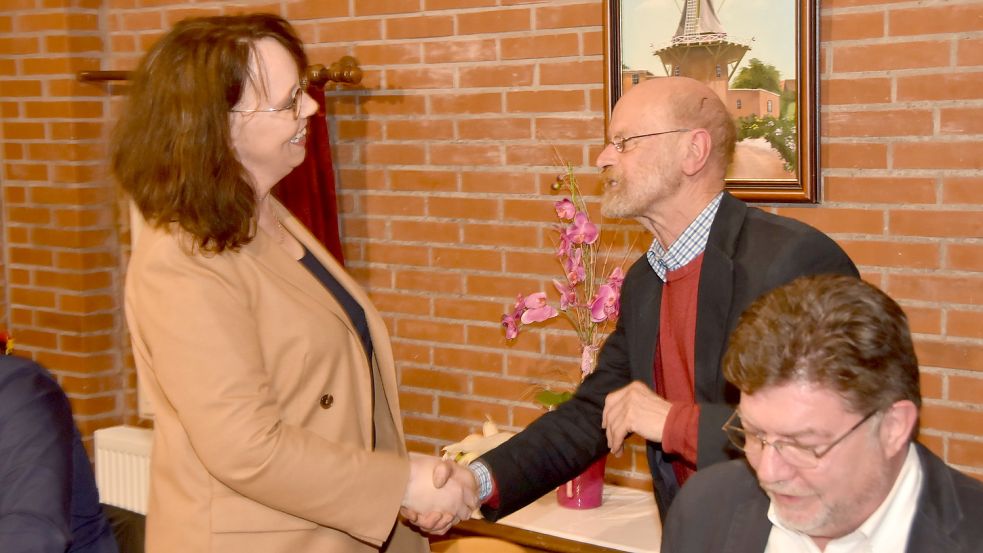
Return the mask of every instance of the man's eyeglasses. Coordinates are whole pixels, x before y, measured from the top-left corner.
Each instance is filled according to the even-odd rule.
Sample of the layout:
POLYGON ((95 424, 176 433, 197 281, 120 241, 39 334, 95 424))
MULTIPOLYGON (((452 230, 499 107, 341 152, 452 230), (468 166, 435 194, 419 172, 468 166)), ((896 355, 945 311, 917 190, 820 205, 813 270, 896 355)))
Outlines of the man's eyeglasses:
POLYGON ((748 455, 760 455, 763 451, 765 445, 771 445, 776 451, 787 463, 798 468, 810 469, 818 466, 819 460, 873 416, 877 410, 868 414, 838 438, 830 443, 823 446, 807 446, 784 440, 769 441, 760 433, 750 433, 743 429, 741 425, 739 412, 735 411, 727 421, 722 428, 733 445, 748 455))
POLYGON ((636 139, 661 135, 682 132, 686 132, 692 129, 683 128, 673 130, 651 133, 637 135, 623 138, 617 136, 611 139, 609 143, 613 145, 616 151, 620 153, 624 153, 626 143, 636 139))
POLYGON ((302 79, 296 91, 293 95, 291 101, 285 106, 278 108, 252 109, 232 109, 231 112, 240 113, 268 113, 286 111, 291 110, 295 121, 299 119, 302 108, 303 95, 307 87, 308 83, 306 79, 302 79))

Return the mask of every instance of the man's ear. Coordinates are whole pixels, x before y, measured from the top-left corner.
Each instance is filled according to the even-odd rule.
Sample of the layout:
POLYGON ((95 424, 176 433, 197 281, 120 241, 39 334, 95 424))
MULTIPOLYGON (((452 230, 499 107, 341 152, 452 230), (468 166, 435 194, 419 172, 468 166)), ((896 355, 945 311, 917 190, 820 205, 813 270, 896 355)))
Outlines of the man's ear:
POLYGON ((909 400, 901 400, 894 403, 884 414, 880 427, 880 439, 887 454, 893 456, 906 447, 913 433, 918 417, 918 407, 909 400))
POLYGON ((683 145, 686 149, 681 165, 681 169, 686 176, 693 176, 700 172, 706 165, 712 149, 712 138, 707 130, 698 128, 688 132, 688 141, 683 145))

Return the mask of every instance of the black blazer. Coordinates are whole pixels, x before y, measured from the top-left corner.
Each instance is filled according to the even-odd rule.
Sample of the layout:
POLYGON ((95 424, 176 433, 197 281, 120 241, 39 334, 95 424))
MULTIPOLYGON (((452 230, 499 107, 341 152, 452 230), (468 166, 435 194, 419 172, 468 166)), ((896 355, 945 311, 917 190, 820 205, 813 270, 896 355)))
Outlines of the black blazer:
MULTIPOLYGON (((830 273, 858 276, 857 269, 841 248, 826 235, 803 223, 752 208, 725 192, 711 227, 700 276, 695 343, 695 397, 701 408, 698 436, 698 469, 734 457, 721 428, 739 399, 738 391, 724 381, 720 367, 727 339, 744 309, 761 295, 800 276, 830 273)), ((600 351, 596 370, 582 383, 571 400, 533 422, 525 430, 480 458, 490 468, 498 487, 500 502, 498 509, 483 507, 482 513, 491 520, 510 514, 583 471, 592 461, 608 452, 601 417, 606 395, 638 379, 654 388, 653 359, 659 332, 662 283, 643 255, 629 269, 623 287, 620 319, 600 351)), ((647 451, 656 499, 663 517, 679 486, 659 443, 648 442, 647 451)))
POLYGON ((0 356, 0 552, 9 553, 117 553, 117 547, 100 504, 91 466, 73 421, 68 399, 52 376, 39 365, 28 359, 12 356, 0 356))
MULTIPOLYGON (((744 460, 735 460, 698 473, 688 482, 674 503, 663 530, 662 553, 761 553, 765 550, 772 526, 766 515, 771 501, 758 485, 754 473, 744 460)), ((983 484, 949 467, 940 459, 920 444, 915 444, 924 475, 905 553, 980 553, 983 548, 983 484)))

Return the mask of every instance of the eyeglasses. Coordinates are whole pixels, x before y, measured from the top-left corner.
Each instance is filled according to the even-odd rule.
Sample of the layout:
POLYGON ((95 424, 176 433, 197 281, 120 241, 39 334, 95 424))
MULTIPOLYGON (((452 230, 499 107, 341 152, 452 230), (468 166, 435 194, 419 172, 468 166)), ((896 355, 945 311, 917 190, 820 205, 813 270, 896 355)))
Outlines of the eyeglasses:
POLYGON ((229 112, 242 113, 271 113, 291 110, 293 115, 294 120, 299 120, 302 109, 303 94, 307 87, 308 83, 306 79, 302 79, 296 91, 293 95, 291 101, 285 106, 278 108, 252 109, 233 109, 229 112))
POLYGON ((692 129, 681 128, 680 129, 637 135, 624 138, 615 136, 609 143, 614 146, 615 150, 620 153, 624 153, 626 143, 631 140, 648 137, 681 132, 686 132, 692 129))
POLYGON ((771 445, 782 458, 789 464, 798 468, 810 469, 818 466, 820 459, 826 455, 837 445, 878 412, 874 410, 868 414, 838 438, 824 446, 806 446, 789 441, 781 440, 770 441, 765 439, 761 433, 750 433, 743 429, 741 425, 739 412, 735 411, 727 421, 722 428, 733 445, 748 455, 760 455, 763 451, 765 445, 771 445))

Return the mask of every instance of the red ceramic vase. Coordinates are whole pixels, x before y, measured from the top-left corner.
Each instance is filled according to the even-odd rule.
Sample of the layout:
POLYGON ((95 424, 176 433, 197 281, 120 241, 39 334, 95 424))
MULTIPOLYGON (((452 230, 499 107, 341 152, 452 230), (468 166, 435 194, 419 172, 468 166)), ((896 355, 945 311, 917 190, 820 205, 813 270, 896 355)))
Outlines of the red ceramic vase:
POLYGON ((578 476, 557 488, 557 501, 560 506, 573 509, 589 509, 601 506, 603 490, 606 455, 597 460, 578 476))

